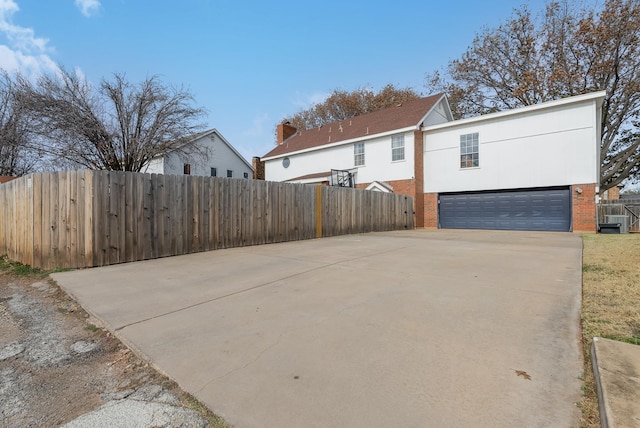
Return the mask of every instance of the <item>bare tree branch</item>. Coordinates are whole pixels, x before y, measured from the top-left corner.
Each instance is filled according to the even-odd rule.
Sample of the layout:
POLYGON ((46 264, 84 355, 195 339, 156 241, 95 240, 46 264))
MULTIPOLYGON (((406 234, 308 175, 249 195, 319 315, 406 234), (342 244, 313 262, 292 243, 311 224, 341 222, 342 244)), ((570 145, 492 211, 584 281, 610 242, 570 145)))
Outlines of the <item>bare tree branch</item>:
POLYGON ((34 131, 46 142, 41 149, 55 156, 88 168, 130 171, 141 171, 152 159, 169 151, 180 153, 188 137, 201 130, 204 126, 198 121, 204 114, 204 109, 193 106, 193 96, 183 88, 174 88, 163 85, 155 75, 138 84, 129 83, 124 74, 115 74, 111 80, 104 79, 96 89, 79 76, 61 67, 60 75, 42 75, 34 85, 23 78, 20 82, 19 98, 23 110, 28 113, 34 131))
POLYGON ((497 28, 485 30, 476 37, 462 59, 450 61, 445 73, 427 73, 425 85, 432 92, 446 92, 455 117, 465 117, 519 107, 600 90, 608 91, 603 104, 601 147, 601 191, 628 180, 640 180, 639 172, 640 155, 637 144, 640 130, 635 121, 640 112, 640 3, 636 0, 606 0, 603 6, 597 11, 580 7, 578 1, 563 0, 547 2, 546 13, 536 19, 526 7, 516 10, 511 18, 497 28))
POLYGON ((28 132, 26 119, 16 98, 16 83, 6 71, 0 71, 0 175, 18 176, 33 172, 38 162, 38 157, 36 152, 32 150, 31 137, 28 132))
POLYGON ((319 127, 325 124, 351 118, 355 116, 372 112, 396 105, 411 100, 417 99, 421 96, 411 88, 396 88, 393 84, 388 84, 377 93, 368 88, 359 88, 351 92, 339 89, 335 89, 324 102, 316 104, 309 108, 284 119, 283 121, 288 121, 298 129, 309 129, 319 127))

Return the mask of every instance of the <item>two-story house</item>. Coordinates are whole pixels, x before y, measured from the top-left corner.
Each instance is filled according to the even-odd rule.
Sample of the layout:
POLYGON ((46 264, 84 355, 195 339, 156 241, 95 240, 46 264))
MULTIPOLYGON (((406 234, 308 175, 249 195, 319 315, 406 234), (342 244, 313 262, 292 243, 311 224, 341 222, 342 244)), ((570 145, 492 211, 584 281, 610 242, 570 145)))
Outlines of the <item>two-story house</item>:
POLYGON ((312 129, 299 131, 285 123, 278 126, 276 147, 263 157, 266 180, 318 184, 353 184, 357 187, 406 194, 414 198, 416 225, 422 227, 499 229, 511 230, 596 231, 596 203, 599 180, 599 154, 601 106, 605 93, 597 92, 462 120, 453 121, 446 97, 440 94, 312 129))

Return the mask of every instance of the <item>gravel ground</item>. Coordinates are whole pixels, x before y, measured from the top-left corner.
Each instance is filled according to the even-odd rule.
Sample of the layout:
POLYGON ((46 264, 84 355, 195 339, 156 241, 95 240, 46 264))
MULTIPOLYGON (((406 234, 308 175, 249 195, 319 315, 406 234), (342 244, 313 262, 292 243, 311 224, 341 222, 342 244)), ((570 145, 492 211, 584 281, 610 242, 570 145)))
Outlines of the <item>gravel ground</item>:
POLYGON ((40 275, 17 276, 0 270, 0 426, 5 427, 193 427, 225 427, 225 423, 184 392, 173 382, 161 375, 131 352, 108 332, 95 326, 95 322, 74 301, 47 278, 40 275))

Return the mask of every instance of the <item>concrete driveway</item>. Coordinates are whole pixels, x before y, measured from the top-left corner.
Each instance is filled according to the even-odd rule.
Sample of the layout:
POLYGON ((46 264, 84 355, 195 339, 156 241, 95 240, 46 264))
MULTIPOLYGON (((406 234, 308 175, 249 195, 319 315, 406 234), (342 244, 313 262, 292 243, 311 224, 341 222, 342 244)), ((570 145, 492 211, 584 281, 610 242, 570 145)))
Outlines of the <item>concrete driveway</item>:
POLYGON ((225 250, 56 274, 52 277, 90 312, 187 390, 236 427, 542 427, 578 426, 582 363, 579 345, 579 318, 581 287, 581 239, 574 234, 550 233, 421 230, 356 235, 225 250))

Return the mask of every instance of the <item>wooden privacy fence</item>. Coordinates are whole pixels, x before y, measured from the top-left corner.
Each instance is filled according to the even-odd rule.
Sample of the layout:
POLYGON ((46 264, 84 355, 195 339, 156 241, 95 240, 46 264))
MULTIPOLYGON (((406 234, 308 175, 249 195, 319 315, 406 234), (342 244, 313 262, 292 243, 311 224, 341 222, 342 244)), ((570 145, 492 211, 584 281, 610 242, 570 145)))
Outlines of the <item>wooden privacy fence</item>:
POLYGON ((634 199, 624 200, 613 200, 609 201, 605 200, 601 201, 598 205, 598 224, 609 223, 606 216, 624 216, 628 217, 629 232, 640 232, 640 199, 634 199))
POLYGON ((414 228, 413 199, 407 196, 354 189, 211 177, 180 176, 85 170, 34 174, 0 185, 0 252, 19 262, 44 269, 100 266, 224 248, 280 242, 346 234, 414 228))

